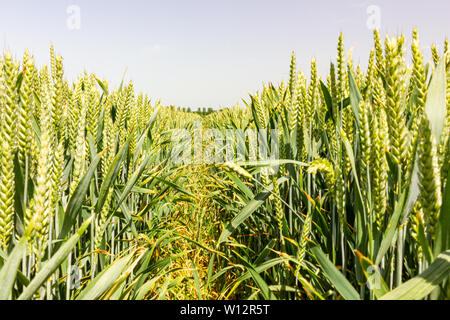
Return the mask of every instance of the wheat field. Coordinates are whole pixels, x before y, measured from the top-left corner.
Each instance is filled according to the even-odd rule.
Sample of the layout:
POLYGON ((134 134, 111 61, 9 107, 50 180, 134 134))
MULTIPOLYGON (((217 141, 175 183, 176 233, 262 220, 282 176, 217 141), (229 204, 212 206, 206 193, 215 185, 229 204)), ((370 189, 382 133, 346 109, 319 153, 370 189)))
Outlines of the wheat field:
POLYGON ((328 62, 312 60, 310 70, 299 71, 296 66, 296 55, 292 54, 289 79, 276 85, 269 82, 239 105, 217 110, 192 111, 162 104, 144 93, 135 92, 133 83, 123 80, 119 88, 111 88, 106 81, 86 72, 75 79, 66 79, 62 58, 50 47, 50 63, 39 68, 28 51, 20 59, 5 51, 0 60, 0 300, 67 300, 234 299, 301 300, 450 299, 450 57, 447 40, 442 51, 432 45, 430 61, 424 61, 417 30, 412 30, 412 47, 406 47, 404 35, 383 37, 375 30, 367 68, 355 64, 344 46, 343 34, 339 35, 336 58, 329 65, 329 74, 321 78, 316 64, 328 62))

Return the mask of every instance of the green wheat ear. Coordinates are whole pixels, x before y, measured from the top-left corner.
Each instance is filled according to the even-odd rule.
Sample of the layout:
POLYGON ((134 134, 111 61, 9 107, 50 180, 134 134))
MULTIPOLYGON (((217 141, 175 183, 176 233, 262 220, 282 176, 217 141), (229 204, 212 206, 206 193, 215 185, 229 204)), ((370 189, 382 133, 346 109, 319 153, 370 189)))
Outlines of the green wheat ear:
MULTIPOLYGON (((131 134, 130 146, 130 150, 131 154, 134 154, 136 149, 137 137, 138 133, 137 130, 139 113, 138 112, 139 105, 136 103, 132 103, 131 107, 130 105, 131 110, 130 114, 129 125, 128 123, 129 130, 128 134, 131 134), (131 132, 129 131, 134 130, 131 132)), ((131 169, 128 174, 131 175, 131 169)))
POLYGON ((419 200, 422 208, 423 208, 424 218, 428 225, 429 234, 434 234, 434 230, 439 217, 440 208, 442 204, 442 199, 440 181, 440 175, 438 167, 436 151, 436 143, 433 135, 432 134, 429 121, 426 116, 423 115, 421 125, 421 133, 419 143, 419 172, 420 194, 419 200))
POLYGON ((425 225, 425 222, 422 211, 420 208, 420 204, 417 202, 413 209, 413 214, 410 215, 411 229, 411 236, 414 240, 416 244, 417 252, 417 256, 418 260, 424 259, 423 258, 423 251, 422 246, 420 243, 419 233, 420 233, 419 229, 419 225, 425 225))
POLYGON ((447 76, 446 92, 447 104, 446 113, 443 131, 441 137, 438 153, 439 159, 439 168, 441 168, 441 187, 444 188, 447 181, 448 171, 450 167, 450 53, 448 50, 448 42, 446 39, 446 50, 445 59, 447 59, 447 70, 446 74, 447 76))
POLYGON ((104 119, 102 137, 102 145, 103 149, 107 149, 104 155, 101 160, 102 175, 105 175, 114 158, 115 154, 114 147, 115 149, 115 143, 114 126, 111 114, 111 108, 112 102, 108 101, 106 104, 104 114, 105 114, 104 119))
POLYGON ((398 165, 402 165, 406 152, 406 131, 405 120, 403 116, 404 111, 401 99, 402 84, 401 75, 401 53, 399 49, 402 45, 403 40, 387 37, 386 42, 386 107, 388 118, 389 131, 390 135, 391 151, 394 162, 398 165))
POLYGON ((31 140, 34 135, 34 133, 31 127, 31 119, 32 109, 31 105, 33 97, 32 96, 32 86, 31 82, 32 76, 33 59, 29 56, 29 52, 26 51, 23 58, 23 72, 22 70, 23 78, 20 88, 19 97, 18 126, 17 131, 18 153, 19 161, 23 169, 25 166, 25 158, 29 155, 31 146, 31 140))
POLYGON ((144 127, 146 122, 145 119, 146 119, 144 102, 144 98, 142 93, 140 93, 137 98, 136 105, 137 105, 138 119, 138 127, 141 131, 144 127))
POLYGON ((342 101, 347 95, 347 72, 345 63, 344 38, 341 32, 338 40, 337 63, 337 99, 338 103, 342 101))
POLYGON ((313 119, 315 111, 318 106, 319 98, 318 85, 319 81, 318 76, 316 60, 312 58, 311 65, 311 76, 309 85, 307 93, 307 106, 305 114, 306 121, 305 123, 307 131, 312 135, 311 129, 314 123, 314 119, 313 119))
POLYGON ((26 227, 30 229, 30 224, 33 224, 33 230, 31 236, 34 242, 34 248, 41 258, 47 244, 49 222, 53 215, 52 208, 52 200, 53 196, 52 191, 52 161, 53 151, 52 144, 53 138, 52 133, 54 133, 52 129, 51 112, 51 102, 47 86, 42 97, 41 118, 41 124, 40 147, 38 158, 38 163, 36 181, 36 188, 34 194, 30 211, 27 212, 26 227))
POLYGON ((267 128, 267 114, 264 105, 259 101, 258 97, 254 97, 253 101, 255 105, 256 113, 258 122, 262 130, 267 128))
POLYGON ((385 73, 385 68, 386 64, 384 55, 383 48, 379 31, 376 28, 374 31, 374 43, 376 55, 376 65, 379 72, 384 75, 385 73))
POLYGON ((50 49, 50 59, 51 75, 52 79, 56 79, 56 72, 57 74, 56 67, 56 61, 54 48, 53 44, 51 44, 50 49))
POLYGON ((424 112, 426 93, 427 90, 426 77, 423 64, 423 56, 420 50, 419 39, 418 33, 417 29, 414 29, 413 34, 412 52, 413 54, 413 70, 412 87, 417 89, 417 107, 420 113, 424 112))
POLYGON ((335 193, 334 197, 336 205, 336 209, 339 217, 340 227, 341 232, 343 232, 346 221, 346 214, 345 210, 346 202, 346 189, 345 184, 344 173, 342 167, 341 161, 338 160, 334 168, 335 175, 336 179, 335 188, 335 193))
MULTIPOLYGON (((127 90, 126 101, 124 107, 124 112, 123 116, 122 121, 124 124, 129 121, 131 117, 131 113, 134 108, 135 102, 135 94, 133 82, 130 82, 127 90)), ((126 139, 127 132, 124 125, 123 130, 119 131, 122 133, 120 140, 122 145, 126 139)), ((130 129, 132 128, 128 126, 129 130, 130 129)))
POLYGON ((367 86, 367 90, 364 97, 365 101, 370 99, 372 94, 373 94, 373 89, 374 83, 376 76, 375 54, 375 50, 376 49, 372 48, 369 56, 368 67, 366 76, 365 81, 365 85, 367 86))
POLYGON ((379 115, 384 111, 376 112, 373 117, 371 136, 372 146, 371 172, 372 182, 372 194, 374 207, 373 210, 373 214, 375 218, 377 229, 382 232, 384 226, 387 201, 388 171, 388 167, 385 148, 385 139, 388 132, 382 129, 383 125, 382 124, 385 119, 379 115))
POLYGON ((101 243, 103 239, 107 226, 107 222, 112 199, 113 199, 113 195, 114 189, 110 188, 108 192, 104 205, 102 208, 95 230, 94 247, 96 251, 100 249, 101 243))
POLYGON ((301 235, 301 238, 299 244, 299 248, 297 256, 298 263, 295 274, 298 277, 303 266, 303 265, 306 255, 308 240, 310 236, 312 223, 312 211, 307 214, 303 224, 301 235))
POLYGON ((1 150, 0 155, 0 248, 6 250, 10 243, 14 227, 14 216, 15 212, 14 207, 15 185, 14 159, 15 145, 15 126, 17 114, 17 94, 15 90, 17 75, 17 69, 12 60, 10 53, 6 52, 4 56, 4 63, 1 63, 0 80, 0 97, 2 104, 2 120, 0 138, 1 136, 0 147, 1 150))
POLYGON ((64 114, 64 106, 65 92, 63 76, 64 74, 62 60, 62 56, 55 57, 55 75, 53 79, 54 85, 54 93, 53 116, 53 126, 58 138, 64 135, 64 129, 62 125, 64 114))
POLYGON ((431 47, 432 59, 435 67, 437 67, 438 64, 440 60, 440 57, 435 44, 432 44, 431 47))
POLYGON ((300 70, 297 77, 297 104, 296 102, 297 112, 296 110, 297 118, 296 120, 297 124, 297 144, 298 156, 301 161, 306 161, 306 150, 304 142, 305 138, 305 128, 306 130, 305 121, 305 113, 307 101, 307 82, 306 78, 300 70))
POLYGON ((278 224, 278 228, 280 236, 281 241, 284 242, 283 237, 283 223, 284 213, 282 204, 280 200, 280 192, 279 187, 277 181, 276 175, 273 175, 272 177, 273 191, 275 196, 272 198, 274 202, 275 206, 276 219, 278 224))
POLYGON ((72 195, 78 185, 81 178, 84 174, 86 169, 86 159, 87 155, 86 140, 85 129, 86 131, 86 120, 87 104, 85 95, 83 94, 81 99, 81 103, 79 117, 77 123, 77 133, 75 143, 74 163, 72 180, 70 186, 70 194, 72 195))
POLYGON ((93 75, 86 80, 87 86, 87 118, 86 127, 87 131, 91 133, 92 137, 95 139, 97 136, 99 123, 100 111, 100 97, 98 92, 96 88, 96 81, 93 75))
POLYGON ((291 132, 295 131, 297 116, 298 109, 297 105, 298 101, 297 97, 298 91, 297 87, 298 87, 297 71, 296 62, 296 58, 295 53, 292 53, 290 68, 289 90, 290 94, 290 103, 288 107, 288 111, 289 117, 288 121, 291 132))
POLYGON ((319 158, 310 163, 308 167, 307 172, 313 175, 317 175, 317 172, 321 172, 323 175, 326 183, 332 195, 335 189, 335 183, 336 179, 335 174, 332 163, 329 160, 325 159, 319 158))
POLYGON ((420 50, 419 36, 417 29, 413 29, 413 41, 411 47, 413 55, 413 60, 412 77, 410 87, 410 91, 415 90, 417 94, 416 97, 416 109, 411 112, 414 117, 410 131, 410 140, 405 161, 406 174, 403 175, 402 180, 403 185, 410 180, 414 167, 412 165, 414 157, 416 153, 419 136, 419 129, 425 109, 425 102, 427 89, 426 76, 423 64, 423 56, 420 50))
POLYGON ((361 153, 360 162, 360 166, 361 180, 363 185, 367 185, 367 171, 370 167, 371 149, 370 120, 370 113, 369 104, 362 99, 359 106, 360 122, 359 130, 361 153))

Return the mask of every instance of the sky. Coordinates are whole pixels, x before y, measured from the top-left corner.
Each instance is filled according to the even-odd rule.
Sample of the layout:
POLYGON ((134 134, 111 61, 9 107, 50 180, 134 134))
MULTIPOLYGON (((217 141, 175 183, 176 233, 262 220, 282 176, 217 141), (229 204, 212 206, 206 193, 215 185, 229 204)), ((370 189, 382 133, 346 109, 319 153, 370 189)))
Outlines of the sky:
POLYGON ((277 0, 177 0, 131 0, 127 1, 99 0, 20 0, 10 1, 0 0, 0 45, 2 51, 8 50, 19 59, 27 48, 33 54, 38 65, 48 64, 50 43, 54 45, 56 53, 63 56, 66 77, 72 80, 85 70, 109 82, 110 87, 119 85, 125 73, 126 82, 132 80, 136 91, 144 91, 154 100, 161 100, 164 105, 173 105, 195 109, 199 107, 214 108, 231 106, 241 99, 261 89, 263 82, 277 83, 288 78, 291 52, 296 53, 298 67, 308 76, 311 58, 316 58, 320 74, 325 75, 331 59, 335 59, 339 32, 344 32, 346 52, 352 48, 354 62, 366 65, 372 42, 372 29, 377 25, 383 34, 397 35, 402 33, 410 40, 413 26, 418 28, 425 57, 429 58, 429 48, 434 42, 441 51, 444 39, 450 35, 450 1, 446 0, 334 0, 277 0))

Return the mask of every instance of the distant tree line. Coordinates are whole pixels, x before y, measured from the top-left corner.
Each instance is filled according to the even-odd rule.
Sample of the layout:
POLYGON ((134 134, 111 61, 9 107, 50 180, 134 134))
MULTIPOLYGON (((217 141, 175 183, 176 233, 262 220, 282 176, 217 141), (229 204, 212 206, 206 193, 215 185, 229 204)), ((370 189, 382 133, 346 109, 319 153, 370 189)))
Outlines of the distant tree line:
POLYGON ((172 108, 174 110, 192 113, 196 113, 202 115, 206 115, 211 113, 214 112, 213 108, 209 108, 203 107, 199 108, 198 107, 196 111, 193 111, 194 108, 188 107, 182 107, 170 106, 170 108, 172 108))

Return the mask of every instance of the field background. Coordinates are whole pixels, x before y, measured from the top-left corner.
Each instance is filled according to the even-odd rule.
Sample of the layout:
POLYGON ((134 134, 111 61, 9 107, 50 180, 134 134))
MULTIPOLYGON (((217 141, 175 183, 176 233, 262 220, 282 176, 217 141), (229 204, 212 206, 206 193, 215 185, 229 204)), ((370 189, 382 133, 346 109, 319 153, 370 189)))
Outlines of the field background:
MULTIPOLYGON (((266 81, 237 103, 218 108, 214 103, 216 92, 206 90, 200 107, 167 103, 153 92, 138 91, 139 84, 125 73, 110 79, 88 69, 77 76, 52 44, 47 62, 38 62, 32 51, 14 52, 5 49, 0 60, 0 299, 70 300, 213 299, 353 300, 366 299, 450 299, 450 56, 447 39, 437 39, 424 49, 417 28, 409 34, 380 32, 376 27, 370 34, 366 61, 354 57, 355 50, 345 46, 344 33, 339 33, 325 59, 305 59, 302 50, 290 51, 290 60, 282 61, 285 79, 266 81), (226 137, 229 132, 235 133, 231 140, 219 141, 212 136, 226 137), (211 162, 206 153, 214 149, 218 160, 211 162), (177 161, 180 154, 189 155, 185 162, 177 161), (260 148, 252 149, 256 140, 260 148)), ((71 7, 68 20, 76 30, 77 7, 71 7)), ((184 89, 177 95, 177 80, 170 89, 176 100, 185 95, 184 89)), ((236 89, 223 87, 216 99, 236 89)), ((376 7, 368 17, 376 20, 376 7)), ((186 88, 196 81, 193 75, 186 88)))

